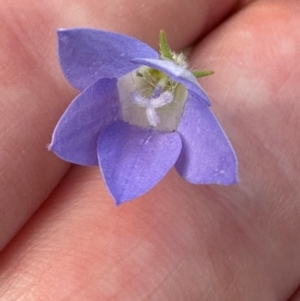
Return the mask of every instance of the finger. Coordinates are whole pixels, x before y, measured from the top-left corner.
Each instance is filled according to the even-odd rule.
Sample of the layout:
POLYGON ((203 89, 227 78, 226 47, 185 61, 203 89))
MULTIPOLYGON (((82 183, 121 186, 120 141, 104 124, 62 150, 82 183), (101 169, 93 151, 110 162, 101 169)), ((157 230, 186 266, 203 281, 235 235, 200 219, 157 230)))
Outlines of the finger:
POLYGON ((216 74, 209 79, 201 81, 212 99, 213 108, 230 136, 239 155, 240 175, 239 191, 226 193, 226 199, 239 198, 239 204, 229 204, 239 209, 234 215, 243 228, 247 228, 248 235, 255 238, 255 243, 261 253, 259 263, 263 260, 267 266, 265 272, 270 275, 269 279, 275 296, 280 300, 286 300, 299 284, 300 274, 299 270, 300 254, 299 234, 300 226, 300 206, 298 198, 300 191, 299 173, 300 163, 298 154, 300 143, 298 132, 300 107, 298 99, 300 91, 300 67, 297 59, 300 48, 300 34, 293 29, 300 24, 299 12, 300 8, 298 1, 258 1, 239 13, 237 17, 230 20, 206 39, 195 51, 191 64, 200 67, 205 61, 216 74), (240 212, 241 208, 246 213, 247 217, 240 212))
POLYGON ((295 293, 293 295, 288 301, 299 301, 300 299, 300 286, 299 286, 295 293))
POLYGON ((203 82, 212 98, 213 107, 233 142, 240 160, 240 184, 235 187, 192 186, 186 183, 173 171, 153 190, 143 197, 116 209, 110 199, 96 168, 90 169, 77 167, 72 170, 45 205, 5 251, 1 260, 3 277, 2 296, 8 300, 13 294, 29 299, 48 298, 51 287, 51 299, 86 300, 230 300, 286 300, 297 287, 299 278, 299 205, 296 198, 300 194, 298 181, 299 160, 296 156, 300 141, 297 137, 299 122, 297 115, 300 109, 297 100, 299 93, 299 68, 296 64, 300 47, 298 33, 292 29, 298 27, 300 22, 296 15, 296 1, 282 2, 261 1, 254 4, 231 20, 200 45, 191 62, 199 67, 204 60, 212 64, 217 75, 203 82), (284 44, 279 47, 284 37, 288 37, 288 47, 284 44), (277 45, 269 50, 268 45, 277 45))
POLYGON ((0 151, 1 155, 0 162, 1 177, 0 188, 0 210, 1 214, 0 249, 4 246, 55 187, 68 168, 67 164, 62 162, 46 150, 46 145, 51 141, 51 134, 56 123, 66 106, 76 93, 64 79, 57 63, 55 30, 59 27, 95 27, 127 33, 142 39, 156 47, 158 30, 163 28, 169 33, 170 41, 176 48, 183 47, 193 40, 202 32, 218 22, 234 4, 236 0, 220 1, 163 1, 149 1, 139 2, 127 0, 111 2, 104 1, 63 1, 44 3, 29 0, 12 2, 1 0, 0 5, 1 16, 0 86, 1 92, 0 151), (205 18, 210 15, 210 22, 205 18))

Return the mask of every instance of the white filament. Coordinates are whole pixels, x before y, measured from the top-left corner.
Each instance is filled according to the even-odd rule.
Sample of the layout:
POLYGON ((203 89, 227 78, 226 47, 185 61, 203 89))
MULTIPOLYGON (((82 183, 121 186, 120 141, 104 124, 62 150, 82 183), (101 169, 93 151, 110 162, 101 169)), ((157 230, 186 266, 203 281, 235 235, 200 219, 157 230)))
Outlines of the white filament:
POLYGON ((160 108, 172 102, 173 98, 172 92, 166 91, 162 93, 158 96, 159 97, 149 99, 145 97, 138 93, 134 93, 133 98, 133 102, 139 106, 145 108, 146 110, 146 115, 150 125, 156 127, 160 121, 160 120, 155 110, 155 109, 160 108))

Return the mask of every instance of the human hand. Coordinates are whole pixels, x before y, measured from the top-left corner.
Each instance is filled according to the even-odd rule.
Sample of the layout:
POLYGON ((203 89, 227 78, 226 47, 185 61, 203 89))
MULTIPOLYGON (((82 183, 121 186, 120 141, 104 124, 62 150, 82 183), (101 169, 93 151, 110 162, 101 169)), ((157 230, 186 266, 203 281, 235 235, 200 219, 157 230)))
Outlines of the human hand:
POLYGON ((17 235, 3 251, 0 257, 0 300, 98 300, 131 301, 256 300, 300 300, 300 291, 290 298, 300 284, 300 203, 299 158, 300 140, 298 136, 300 105, 298 100, 300 73, 298 64, 300 13, 298 1, 258 0, 228 16, 237 4, 235 0, 138 2, 126 0, 115 2, 89 0, 37 2, 31 0, 10 2, 2 0, 0 4, 1 17, 0 86, 1 92, 0 119, 0 211, 1 217, 0 244, 3 248, 18 230, 17 235), (57 120, 76 93, 62 76, 57 60, 55 30, 59 27, 92 27, 125 33, 140 39, 156 47, 159 29, 165 29, 172 48, 180 49, 197 42, 190 58, 191 67, 215 70, 214 76, 200 80, 212 100, 212 108, 233 144, 239 160, 239 184, 229 187, 192 185, 184 181, 172 170, 161 183, 143 197, 116 208, 107 191, 97 168, 71 167, 46 149, 57 120))

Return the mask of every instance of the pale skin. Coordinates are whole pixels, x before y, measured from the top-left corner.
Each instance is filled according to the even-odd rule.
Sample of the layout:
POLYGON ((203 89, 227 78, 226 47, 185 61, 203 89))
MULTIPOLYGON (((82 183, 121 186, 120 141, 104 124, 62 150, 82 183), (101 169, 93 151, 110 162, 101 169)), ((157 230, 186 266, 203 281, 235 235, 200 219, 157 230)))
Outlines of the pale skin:
POLYGON ((147 301, 209 301, 213 300, 232 301, 300 301, 300 155, 300 100, 300 67, 299 63, 300 43, 300 4, 298 0, 264 0, 239 2, 234 0, 184 0, 144 1, 124 0, 115 1, 95 0, 12 1, 0 0, 0 7, 0 154, 0 244, 2 251, 0 257, 0 299, 7 301, 17 300, 44 301, 80 300, 147 301), (59 27, 92 27, 125 33, 140 39, 157 48, 159 29, 164 29, 173 49, 182 49, 193 43, 195 47, 190 58, 190 65, 199 69, 212 69, 216 74, 199 80, 210 96, 213 110, 233 144, 239 160, 239 185, 228 187, 192 185, 182 180, 173 169, 152 191, 138 199, 116 208, 106 188, 97 168, 71 166, 46 149, 56 122, 77 92, 64 79, 57 62, 55 29, 59 27))

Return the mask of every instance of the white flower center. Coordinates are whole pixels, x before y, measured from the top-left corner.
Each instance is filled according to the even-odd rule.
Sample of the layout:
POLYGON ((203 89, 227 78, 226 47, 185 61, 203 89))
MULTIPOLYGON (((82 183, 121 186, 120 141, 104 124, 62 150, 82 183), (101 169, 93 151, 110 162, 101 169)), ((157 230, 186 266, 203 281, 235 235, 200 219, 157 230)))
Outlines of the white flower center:
POLYGON ((165 131, 175 131, 180 120, 187 97, 187 93, 186 89, 183 85, 173 81, 165 74, 160 71, 144 66, 136 70, 135 70, 119 79, 118 86, 122 110, 122 114, 123 120, 131 124, 146 128, 153 127, 158 130, 165 131))

